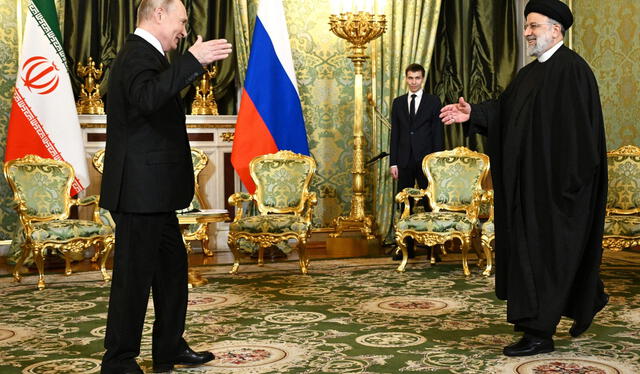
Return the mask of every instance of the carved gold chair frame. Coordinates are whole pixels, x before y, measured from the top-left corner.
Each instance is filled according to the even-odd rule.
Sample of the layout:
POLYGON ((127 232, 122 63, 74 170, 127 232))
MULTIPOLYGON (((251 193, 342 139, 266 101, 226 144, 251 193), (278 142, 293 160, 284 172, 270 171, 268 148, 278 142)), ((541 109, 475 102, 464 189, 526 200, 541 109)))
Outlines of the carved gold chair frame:
POLYGON ((623 249, 640 245, 640 146, 628 145, 607 153, 608 171, 608 191, 604 233, 602 242, 603 248, 618 252, 623 249))
MULTIPOLYGON (((423 160, 422 166, 429 183, 427 189, 406 188, 396 195, 396 202, 405 204, 400 220, 396 224, 395 240, 403 254, 403 258, 396 271, 404 272, 408 259, 408 254, 405 239, 410 237, 420 244, 431 246, 439 245, 443 247, 445 243, 457 238, 461 241, 462 261, 463 269, 465 276, 470 276, 468 264, 468 251, 472 244, 472 237, 477 234, 479 208, 483 194, 482 181, 486 178, 490 167, 488 155, 472 151, 464 147, 458 147, 452 150, 437 152, 427 155, 423 160), (431 169, 435 161, 441 161, 448 165, 461 165, 468 164, 472 161, 478 164, 479 169, 473 171, 473 180, 464 181, 461 186, 457 181, 447 186, 452 189, 448 193, 458 197, 442 199, 436 190, 445 181, 437 180, 431 169), (467 230, 447 230, 443 232, 399 228, 406 220, 417 219, 428 219, 442 212, 451 212, 450 217, 466 220, 467 230), (416 206, 421 199, 426 197, 433 212, 429 213, 419 213, 411 215, 410 210, 409 200, 413 199, 416 206), (471 195, 468 202, 459 200, 458 195, 465 192, 471 195)), ((492 264, 492 254, 490 248, 483 247, 486 265, 483 275, 490 275, 492 264)), ((434 250, 431 250, 431 264, 435 263, 434 250)), ((478 257, 480 260, 482 254, 478 253, 478 257)))
POLYGON ((237 274, 239 266, 240 252, 238 248, 238 241, 243 239, 258 244, 258 265, 262 266, 264 262, 264 252, 266 248, 291 239, 295 239, 297 243, 296 247, 299 257, 299 263, 302 274, 308 274, 309 258, 305 250, 307 239, 310 238, 313 208, 317 203, 317 197, 315 192, 310 192, 309 187, 316 170, 316 162, 312 157, 287 151, 279 151, 279 152, 256 157, 249 164, 250 172, 256 187, 254 195, 243 192, 235 193, 228 198, 229 203, 235 207, 235 217, 230 227, 228 244, 234 256, 234 262, 230 274, 237 274), (266 175, 261 175, 257 170, 260 165, 268 165, 277 173, 279 168, 285 164, 284 162, 297 162, 305 165, 307 171, 300 176, 301 180, 291 179, 290 187, 299 182, 299 188, 294 188, 296 204, 288 206, 281 206, 273 202, 277 200, 272 195, 275 188, 270 184, 266 175), (260 216, 268 217, 255 232, 233 229, 237 225, 242 225, 243 220, 252 218, 244 215, 245 208, 247 203, 254 203, 260 216), (267 227, 269 219, 277 219, 285 215, 292 215, 299 218, 298 223, 303 225, 306 229, 301 232, 290 228, 282 232, 269 232, 267 227))
POLYGON ((44 273, 44 249, 55 249, 65 257, 65 275, 71 275, 70 254, 84 254, 85 250, 92 246, 97 249, 95 258, 101 256, 100 269, 104 280, 109 281, 110 277, 106 270, 106 261, 114 245, 114 236, 111 228, 102 224, 97 209, 100 197, 94 195, 79 199, 73 199, 70 195, 71 187, 75 177, 73 167, 65 161, 47 159, 34 155, 29 155, 4 163, 4 174, 14 194, 15 207, 24 230, 24 241, 22 245, 21 254, 14 268, 13 277, 18 283, 21 279, 20 272, 25 259, 32 253, 39 275, 37 287, 41 290, 45 288, 44 273), (68 219, 71 206, 87 206, 95 203, 92 221, 68 219), (69 236, 71 239, 57 239, 49 233, 47 225, 61 225, 52 229, 60 231, 69 230, 61 236, 69 236), (40 186, 30 188, 25 180, 40 172, 40 186), (46 186, 56 190, 46 188, 41 185, 55 180, 54 173, 59 173, 60 185, 46 186), (89 228, 85 236, 74 235, 84 228, 89 228), (75 223, 79 227, 72 227, 75 223))

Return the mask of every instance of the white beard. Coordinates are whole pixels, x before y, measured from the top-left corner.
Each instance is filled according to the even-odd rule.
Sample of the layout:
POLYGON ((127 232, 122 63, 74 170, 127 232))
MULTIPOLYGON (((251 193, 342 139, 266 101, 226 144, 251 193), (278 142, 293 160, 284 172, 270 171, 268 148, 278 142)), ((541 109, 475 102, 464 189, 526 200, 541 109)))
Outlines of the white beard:
POLYGON ((550 34, 546 33, 537 37, 535 40, 537 42, 533 45, 527 44, 527 52, 529 56, 540 57, 543 53, 547 51, 551 45, 552 39, 550 34))

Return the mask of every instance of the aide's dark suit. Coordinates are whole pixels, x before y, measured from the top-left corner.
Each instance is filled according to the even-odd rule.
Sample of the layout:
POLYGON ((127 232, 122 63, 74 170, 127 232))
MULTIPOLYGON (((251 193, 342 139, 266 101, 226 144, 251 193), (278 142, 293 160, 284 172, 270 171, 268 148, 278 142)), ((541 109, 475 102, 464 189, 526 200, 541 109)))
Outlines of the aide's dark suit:
POLYGON ((422 159, 429 153, 444 150, 443 126, 439 117, 441 106, 438 96, 423 93, 419 106, 416 110, 415 118, 411 122, 409 114, 408 93, 395 98, 392 105, 391 120, 390 157, 390 166, 397 165, 398 169, 398 191, 408 187, 414 187, 416 179, 420 188, 427 188, 427 180, 422 171, 422 159))
POLYGON ((185 124, 185 113, 178 93, 204 71, 194 56, 187 52, 170 65, 161 53, 141 37, 131 34, 112 66, 107 99, 107 136, 100 205, 110 211, 116 223, 115 258, 105 340, 106 353, 103 359, 102 373, 118 372, 135 367, 135 358, 139 353, 141 336, 150 288, 153 292, 155 320, 153 334, 153 361, 171 359, 187 345, 182 338, 186 313, 187 295, 187 257, 174 211, 188 206, 194 194, 194 183, 190 150, 185 124))

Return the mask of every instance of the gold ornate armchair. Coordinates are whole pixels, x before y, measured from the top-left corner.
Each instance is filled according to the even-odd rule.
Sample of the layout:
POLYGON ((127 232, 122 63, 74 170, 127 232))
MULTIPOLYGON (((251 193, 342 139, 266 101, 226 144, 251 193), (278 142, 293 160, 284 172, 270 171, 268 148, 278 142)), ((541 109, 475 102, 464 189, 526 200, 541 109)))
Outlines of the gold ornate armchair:
MULTIPOLYGON (((199 180, 199 174, 205 168, 208 161, 208 156, 202 151, 196 148, 191 148, 191 155, 193 164, 195 184, 195 189, 194 196, 189 206, 183 210, 177 212, 178 217, 191 211, 205 209, 206 206, 200 193, 199 180)), ((183 239, 190 253, 191 249, 189 241, 199 240, 201 243, 203 251, 206 256, 214 256, 208 246, 209 242, 208 231, 208 224, 189 224, 182 232, 183 239)), ((104 150, 98 150, 92 158, 92 162, 97 171, 102 174, 104 162, 104 150)), ((100 218, 105 224, 109 224, 113 227, 116 226, 107 210, 100 209, 100 218)))
MULTIPOLYGON (((477 232, 479 208, 483 191, 481 184, 489 169, 489 158, 485 154, 474 152, 464 147, 459 147, 449 151, 436 152, 426 156, 423 161, 423 171, 427 176, 429 184, 426 190, 407 188, 396 195, 396 201, 404 204, 403 213, 396 225, 395 239, 403 255, 402 261, 396 270, 401 272, 405 269, 408 257, 405 239, 410 236, 418 243, 431 246, 442 245, 455 238, 461 241, 463 271, 466 276, 470 275, 467 258, 467 253, 471 243, 472 236, 477 232), (409 199, 414 199, 416 203, 427 196, 432 211, 410 214, 409 199)), ((487 265, 482 275, 490 275, 492 263, 491 249, 483 248, 487 265)), ((435 262, 433 251, 431 261, 435 262)))
POLYGON ((242 192, 231 195, 227 201, 236 207, 235 220, 230 224, 228 244, 234 256, 234 264, 230 273, 234 274, 238 271, 240 254, 239 247, 254 242, 258 247, 258 265, 263 265, 264 249, 293 239, 297 242, 296 249, 298 253, 301 272, 307 275, 309 260, 305 250, 306 242, 311 232, 312 209, 317 203, 316 193, 309 191, 309 186, 316 169, 316 164, 313 158, 288 151, 280 151, 276 153, 259 156, 251 161, 249 166, 251 175, 256 185, 256 192, 252 195, 242 192), (245 203, 254 203, 260 214, 251 216, 244 216, 245 203))
POLYGON ((635 246, 640 245, 640 147, 628 145, 607 153, 608 171, 608 189, 606 213, 603 238, 603 248, 616 251, 635 246))
POLYGON ((112 228, 101 223, 96 209, 94 209, 94 221, 72 219, 68 219, 71 206, 77 205, 81 206, 94 204, 98 205, 99 196, 90 196, 80 199, 74 199, 70 197, 71 186, 75 176, 71 165, 63 161, 42 158, 34 155, 28 155, 22 158, 6 162, 4 166, 4 173, 14 194, 14 201, 24 232, 21 254, 16 264, 13 274, 16 281, 21 281, 20 270, 27 256, 33 255, 39 274, 38 289, 45 289, 44 273, 44 257, 46 249, 54 249, 64 256, 66 264, 65 275, 71 275, 70 256, 81 254, 91 246, 96 246, 97 255, 102 254, 100 266, 104 281, 109 281, 110 277, 106 271, 105 264, 114 243, 114 237, 112 228))

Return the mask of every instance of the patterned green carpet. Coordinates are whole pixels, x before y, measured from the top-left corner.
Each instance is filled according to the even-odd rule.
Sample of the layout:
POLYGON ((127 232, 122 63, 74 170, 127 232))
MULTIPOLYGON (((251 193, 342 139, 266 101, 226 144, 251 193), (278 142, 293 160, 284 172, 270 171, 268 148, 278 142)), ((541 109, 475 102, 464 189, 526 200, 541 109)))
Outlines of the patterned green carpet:
MULTIPOLYGON (((335 260, 313 261, 309 276, 300 276, 295 262, 268 263, 264 269, 243 265, 238 276, 227 276, 228 266, 200 267, 210 284, 191 290, 186 337, 194 348, 213 350, 218 358, 204 367, 177 369, 175 373, 218 373, 241 374, 274 373, 455 373, 463 374, 484 373, 566 373, 599 374, 640 372, 640 254, 607 256, 602 273, 612 301, 598 316, 593 327, 580 338, 572 339, 567 332, 572 321, 563 320, 558 329, 555 352, 528 358, 508 358, 501 355, 502 347, 516 339, 505 319, 505 304, 494 297, 493 279, 480 277, 478 268, 473 268, 473 277, 465 280, 459 263, 443 263, 430 268, 422 257, 410 264, 404 274, 395 273, 393 262, 387 259, 335 260)), ((26 277, 22 284, 11 283, 10 277, 0 277, 0 374, 35 373, 42 374, 99 372, 109 287, 101 282, 97 271, 64 277, 60 275, 47 275, 48 288, 39 292, 35 290, 35 277, 26 277)), ((152 316, 146 320, 140 365, 149 373, 151 365, 150 348, 152 316)))

